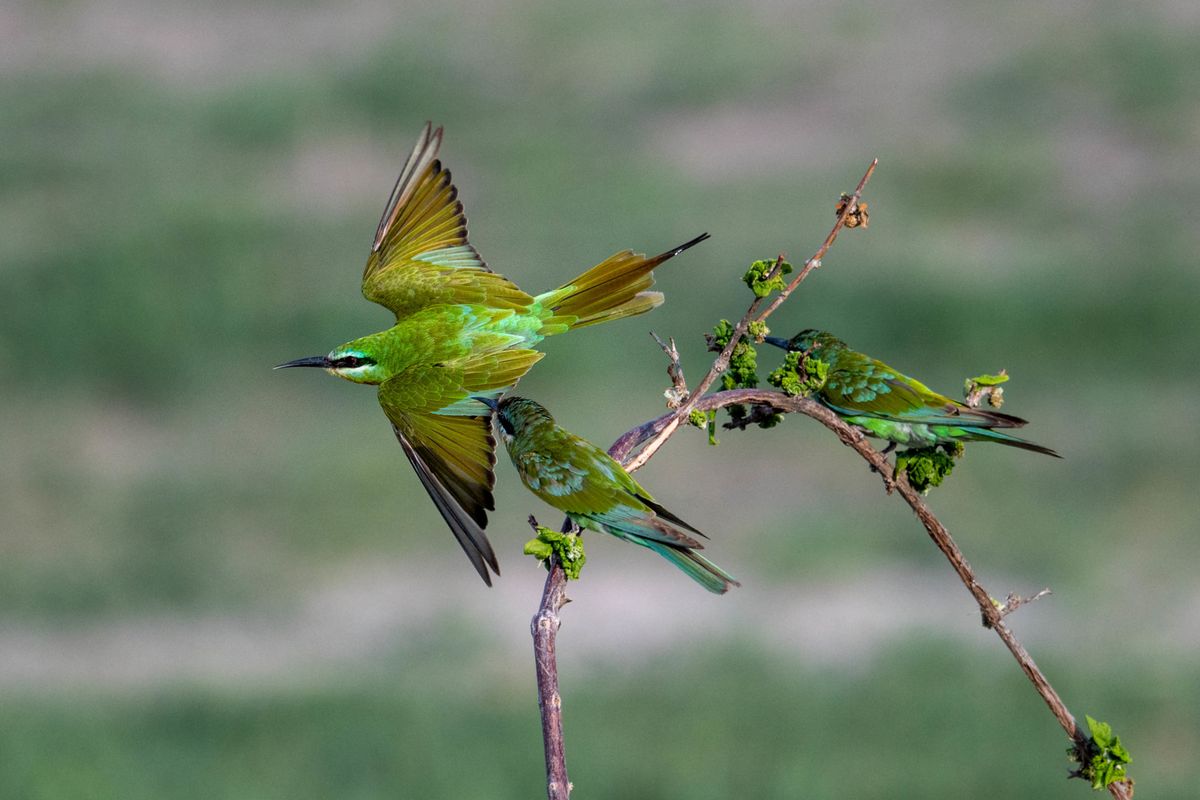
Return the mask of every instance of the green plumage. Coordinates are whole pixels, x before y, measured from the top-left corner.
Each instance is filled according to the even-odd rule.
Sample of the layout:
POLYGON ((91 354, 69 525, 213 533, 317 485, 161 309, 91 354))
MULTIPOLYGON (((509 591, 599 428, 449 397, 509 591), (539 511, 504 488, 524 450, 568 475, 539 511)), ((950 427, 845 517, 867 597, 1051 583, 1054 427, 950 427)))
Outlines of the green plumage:
POLYGON ((828 364, 828 378, 815 396, 847 422, 863 429, 871 435, 908 447, 919 448, 956 442, 990 441, 1059 457, 1053 450, 998 430, 1023 426, 1027 422, 1019 417, 969 406, 933 391, 920 382, 877 360, 849 348, 843 341, 824 331, 806 330, 787 340, 776 337, 766 337, 767 342, 789 351, 804 352, 828 364))
POLYGON ((649 290, 653 283, 652 268, 707 238, 707 233, 652 258, 624 250, 557 289, 533 297, 489 269, 467 238, 466 219, 449 174, 436 159, 443 132, 427 124, 400 174, 383 213, 363 275, 362 290, 366 298, 391 310, 397 318, 392 328, 348 342, 326 355, 295 360, 280 367, 318 367, 352 382, 378 385, 378 399, 419 479, 481 577, 490 585, 489 569, 499 574, 498 562, 484 532, 487 511, 492 509, 495 459, 490 417, 472 397, 495 398, 514 385, 543 355, 533 348, 546 336, 647 311, 662 303, 662 294, 649 290))
POLYGON ((601 449, 558 426, 545 408, 526 398, 508 397, 495 404, 497 422, 507 451, 524 484, 546 503, 566 513, 575 523, 585 528, 606 532, 657 552, 711 592, 722 593, 739 584, 732 576, 696 552, 703 547, 693 536, 705 535, 661 506, 620 464, 601 449))

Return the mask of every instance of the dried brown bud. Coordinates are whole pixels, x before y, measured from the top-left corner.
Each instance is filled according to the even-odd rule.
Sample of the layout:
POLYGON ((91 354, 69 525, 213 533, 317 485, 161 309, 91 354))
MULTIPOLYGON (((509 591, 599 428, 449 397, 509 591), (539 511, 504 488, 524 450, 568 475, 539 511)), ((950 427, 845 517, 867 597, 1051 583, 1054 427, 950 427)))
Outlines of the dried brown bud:
MULTIPOLYGON (((855 204, 854 209, 846 216, 844 226, 848 228, 854 228, 858 227, 867 228, 869 222, 868 203, 860 201, 855 204)), ((851 195, 843 193, 836 207, 835 211, 836 215, 840 217, 843 213, 848 205, 853 199, 851 195)))

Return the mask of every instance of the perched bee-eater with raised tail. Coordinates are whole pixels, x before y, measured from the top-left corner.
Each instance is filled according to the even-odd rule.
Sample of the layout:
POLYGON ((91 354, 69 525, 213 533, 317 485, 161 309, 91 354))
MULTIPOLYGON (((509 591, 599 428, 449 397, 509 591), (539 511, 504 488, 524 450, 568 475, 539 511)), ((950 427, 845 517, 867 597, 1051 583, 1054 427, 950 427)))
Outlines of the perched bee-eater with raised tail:
POLYGON ((843 341, 826 332, 808 329, 788 339, 769 336, 764 341, 791 352, 804 352, 828 364, 827 380, 815 397, 845 421, 889 442, 888 452, 898 444, 916 449, 958 442, 990 441, 1058 457, 1053 450, 998 430, 1020 427, 1026 424, 1026 420, 1010 415, 972 407, 935 392, 920 382, 867 355, 852 350, 843 341))
POLYGON ((545 408, 532 400, 511 396, 498 401, 480 396, 479 400, 495 410, 501 438, 524 484, 543 501, 562 511, 580 527, 609 533, 620 539, 646 547, 667 559, 706 589, 719 595, 740 584, 729 574, 696 552, 704 546, 691 535, 708 537, 659 504, 616 460, 598 447, 558 426, 545 408))
POLYGON ((490 584, 489 568, 499 575, 497 558, 483 530, 487 511, 494 509, 494 442, 490 414, 470 396, 497 397, 516 383, 544 354, 533 349, 544 337, 649 311, 663 302, 662 294, 650 291, 653 268, 707 238, 707 233, 652 258, 623 250, 557 289, 533 297, 502 276, 491 271, 467 239, 466 219, 450 174, 436 158, 444 132, 427 124, 397 179, 378 226, 363 274, 363 296, 395 313, 394 326, 338 346, 326 355, 296 359, 278 367, 316 367, 352 382, 378 386, 378 400, 418 478, 485 583, 490 584))

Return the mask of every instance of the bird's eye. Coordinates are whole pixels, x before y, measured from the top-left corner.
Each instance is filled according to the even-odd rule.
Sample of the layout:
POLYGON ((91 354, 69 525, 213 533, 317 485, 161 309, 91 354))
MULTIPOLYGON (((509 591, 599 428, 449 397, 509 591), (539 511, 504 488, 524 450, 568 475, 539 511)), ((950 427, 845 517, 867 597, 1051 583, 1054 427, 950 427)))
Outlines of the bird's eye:
POLYGON ((355 356, 346 356, 339 360, 339 366, 349 368, 356 368, 362 364, 362 360, 355 356))

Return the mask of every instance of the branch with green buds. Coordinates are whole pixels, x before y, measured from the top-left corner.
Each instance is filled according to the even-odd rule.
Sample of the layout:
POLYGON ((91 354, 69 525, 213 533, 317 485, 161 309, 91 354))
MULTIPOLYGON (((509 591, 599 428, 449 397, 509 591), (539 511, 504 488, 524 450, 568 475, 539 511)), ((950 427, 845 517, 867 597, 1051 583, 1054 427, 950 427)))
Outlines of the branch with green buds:
MULTIPOLYGON (((852 195, 843 195, 837 209, 838 219, 821 246, 785 287, 782 254, 773 262, 755 262, 743 277, 756 296, 737 325, 724 321, 713 331, 711 345, 719 352, 706 376, 690 391, 680 372, 672 375, 670 395, 671 412, 629 430, 614 442, 608 453, 632 472, 643 466, 684 423, 707 428, 712 436, 714 415, 722 408, 750 405, 753 409, 736 427, 797 412, 818 420, 869 463, 879 476, 888 495, 897 492, 911 508, 979 606, 985 626, 995 631, 1062 727, 1075 742, 1086 742, 1069 710, 1003 619, 1022 603, 996 604, 978 581, 969 563, 947 530, 925 503, 920 489, 910 482, 908 470, 893 470, 885 455, 876 450, 863 434, 810 396, 825 379, 819 359, 795 361, 792 366, 795 382, 782 373, 775 377, 782 392, 758 388, 752 347, 767 335, 766 320, 813 270, 817 269, 843 227, 865 228, 869 219, 861 195, 878 162, 872 162, 852 195), (709 389, 731 369, 733 387, 708 395, 709 389)), ((552 800, 569 791, 561 749, 552 758, 551 739, 547 737, 548 786, 552 800), (552 779, 555 774, 561 775, 561 783, 552 779)), ((539 666, 539 697, 543 710, 544 732, 547 706, 559 707, 556 683, 552 697, 543 691, 540 678, 544 659, 553 667, 553 641, 548 649, 540 645, 535 631, 535 649, 539 666)), ((550 558, 551 570, 543 597, 543 608, 553 592, 560 592, 567 579, 555 556, 550 558)), ((1132 781, 1118 779, 1106 785, 1114 798, 1131 798, 1132 781)), ((672 348, 662 348, 677 366, 679 353, 672 348)), ((1105 758, 1112 760, 1119 755, 1110 744, 1105 758)), ((986 379, 1002 376, 980 376, 987 387, 986 379)), ((944 479, 950 468, 944 468, 940 477, 944 479)), ((557 745, 562 745, 559 727, 557 745)))
POLYGON ((992 408, 1000 408, 1003 403, 1003 389, 1001 385, 1009 380, 1006 370, 1002 369, 996 374, 985 374, 966 379, 964 386, 965 404, 973 408, 978 407, 985 399, 992 408))
POLYGON ((1070 760, 1080 765, 1070 776, 1089 781, 1093 789, 1102 790, 1119 783, 1127 785, 1131 795, 1133 782, 1128 776, 1126 766, 1131 763, 1132 757, 1108 723, 1098 721, 1089 716, 1084 715, 1091 735, 1089 739, 1079 739, 1067 752, 1070 760))
POLYGON ((806 352, 791 351, 786 353, 784 363, 767 377, 768 383, 780 389, 789 396, 809 397, 823 388, 828 376, 829 364, 806 352))
POLYGON ((930 489, 939 485, 951 474, 956 460, 963 455, 964 448, 962 442, 955 442, 951 444, 941 444, 926 448, 916 448, 900 451, 896 457, 896 472, 904 471, 911 486, 926 496, 930 489))
MULTIPOLYGON (((836 435, 841 442, 857 452, 880 478, 886 492, 899 494, 915 513, 934 543, 946 558, 979 607, 984 626, 993 630, 1005 645, 1055 718, 1073 741, 1087 742, 1078 728, 1076 720, 1035 662, 1003 619, 1018 607, 1050 592, 1046 589, 1026 600, 1010 594, 1010 604, 999 604, 986 592, 960 548, 926 503, 921 492, 910 483, 907 470, 893 470, 885 455, 873 447, 862 431, 846 423, 821 403, 810 397, 790 396, 782 392, 756 388, 724 391, 705 396, 695 402, 695 409, 706 414, 734 404, 769 408, 781 414, 798 413, 815 419, 836 435)), ((662 434, 670 424, 673 414, 666 414, 629 431, 619 439, 609 451, 614 458, 622 461, 642 443, 662 434)), ((1132 780, 1124 779, 1108 783, 1106 787, 1112 797, 1124 800, 1132 799, 1132 780)))
MULTIPOLYGON (((690 398, 677 408, 670 422, 651 439, 643 444, 642 449, 624 465, 631 472, 645 464, 680 425, 686 423, 696 403, 729 367, 733 350, 745 334, 749 333, 757 339, 767 334, 765 321, 813 271, 821 266, 823 259, 848 221, 856 219, 857 226, 865 227, 859 211, 862 194, 878 164, 878 159, 873 159, 852 194, 841 196, 837 208, 837 220, 818 249, 784 288, 763 306, 766 298, 757 294, 743 317, 730 333, 727 342, 720 350, 709 371, 690 394, 690 398)), ((782 252, 777 258, 771 271, 756 280, 761 284, 772 283, 777 273, 782 271, 785 260, 782 252)))
MULTIPOLYGON (((633 439, 646 426, 639 426, 616 440, 608 452, 630 472, 634 472, 647 462, 681 424, 704 424, 708 431, 710 443, 715 444, 715 408, 702 408, 698 405, 705 394, 729 366, 735 347, 747 334, 756 343, 769 333, 765 320, 810 273, 818 267, 842 228, 857 211, 861 195, 878 162, 873 160, 851 196, 843 195, 835 224, 820 247, 793 279, 763 308, 764 297, 756 295, 743 319, 731 329, 712 366, 693 391, 688 389, 673 341, 662 348, 671 362, 668 371, 672 384, 666 395, 673 412, 654 432, 651 440, 644 436, 633 439), (635 444, 643 446, 636 455, 631 455, 635 444), (703 413, 703 420, 692 412, 703 413)), ((547 561, 549 570, 538 612, 532 624, 547 773, 547 793, 550 800, 567 800, 572 789, 566 770, 561 717, 561 698, 558 692, 555 646, 555 634, 559 626, 558 612, 565 601, 566 571, 553 554, 547 561)), ((760 283, 774 285, 776 274, 782 272, 784 259, 781 253, 771 271, 756 279, 760 283)), ((749 365, 743 360, 741 369, 749 365)))
POLYGON ((783 260, 782 256, 773 260, 759 260, 752 263, 743 277, 743 281, 752 291, 757 298, 764 298, 776 291, 783 291, 786 287, 783 276, 791 273, 794 267, 788 262, 783 260))
POLYGON ((524 544, 523 553, 532 556, 544 564, 549 571, 554 560, 561 565, 568 580, 577 580, 586 561, 581 533, 577 531, 559 532, 538 524, 532 516, 529 521, 536 533, 535 537, 524 544))
MULTIPOLYGON (((572 787, 566 770, 561 698, 558 685, 556 653, 556 636, 561 624, 559 613, 568 600, 565 593, 567 574, 551 546, 551 552, 546 560, 548 572, 538 610, 531 621, 530 627, 534 645, 536 677, 545 756, 548 800, 568 800, 572 787)), ((540 538, 544 529, 531 514, 527 521, 540 538)), ((574 529, 574 524, 568 518, 563 525, 564 534, 574 529)))
MULTIPOLYGON (((736 328, 727 319, 722 319, 714 328, 711 334, 704 335, 709 352, 722 352, 729 351, 728 366, 721 376, 721 387, 725 390, 757 387, 759 383, 757 372, 757 353, 748 335, 739 335, 735 343, 734 336, 736 328)), ((725 409, 734 423, 746 417, 747 412, 745 406, 733 405, 725 409)), ((759 323, 761 330, 766 331, 765 323, 759 323)), ((750 326, 746 326, 748 334, 750 326)))
POLYGON ((716 410, 705 412, 694 409, 689 415, 688 424, 706 431, 708 436, 708 442, 710 446, 717 446, 719 442, 716 437, 716 410))

